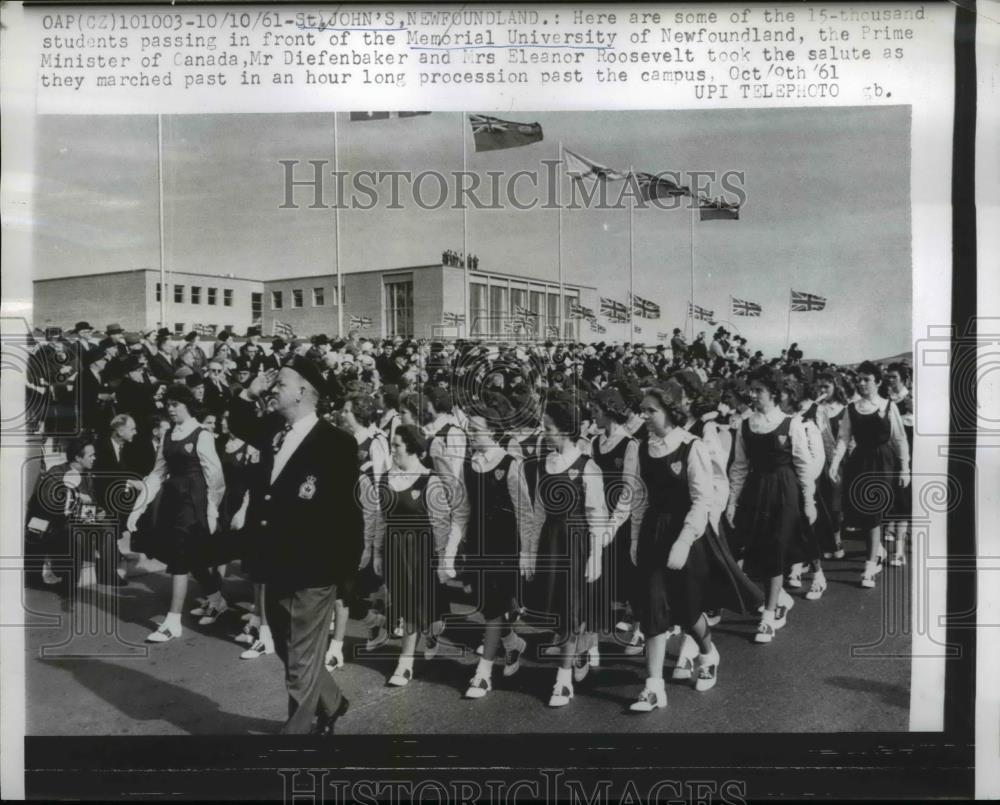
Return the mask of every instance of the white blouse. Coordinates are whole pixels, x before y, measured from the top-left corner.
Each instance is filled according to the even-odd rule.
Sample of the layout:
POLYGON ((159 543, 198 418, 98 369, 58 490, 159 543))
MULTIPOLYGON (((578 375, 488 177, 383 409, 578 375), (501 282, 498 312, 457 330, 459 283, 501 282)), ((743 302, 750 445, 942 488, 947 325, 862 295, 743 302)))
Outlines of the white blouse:
MULTIPOLYGON (((787 416, 779 407, 775 406, 766 415, 755 410, 748 419, 749 429, 756 434, 764 434, 774 432, 784 421, 790 417, 789 436, 791 442, 792 462, 804 500, 813 500, 815 488, 815 479, 813 475, 813 460, 803 422, 800 418, 787 416)), ((749 460, 743 434, 743 430, 741 426, 736 433, 736 445, 734 462, 730 470, 730 486, 729 505, 733 506, 737 503, 750 471, 749 460)))

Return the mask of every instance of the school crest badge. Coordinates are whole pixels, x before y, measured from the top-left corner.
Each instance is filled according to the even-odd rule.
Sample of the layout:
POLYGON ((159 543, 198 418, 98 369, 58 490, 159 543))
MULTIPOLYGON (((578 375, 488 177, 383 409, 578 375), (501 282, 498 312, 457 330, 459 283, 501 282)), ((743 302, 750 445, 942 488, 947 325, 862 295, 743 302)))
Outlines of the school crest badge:
POLYGON ((316 477, 311 475, 310 474, 302 484, 299 489, 298 495, 300 499, 311 500, 314 496, 316 492, 316 477))
POLYGON ((578 470, 574 469, 570 469, 568 472, 568 476, 570 480, 575 481, 579 474, 578 470))
POLYGON ((189 454, 193 452, 194 446, 193 444, 189 442, 189 443, 185 444, 185 451, 189 454))
POLYGON ((416 489, 411 489, 410 492, 411 497, 415 500, 419 498, 420 496, 420 490, 416 489))
POLYGON ((615 467, 619 469, 623 468, 624 461, 623 458, 619 457, 614 460, 615 467))
POLYGON ((675 461, 670 464, 670 468, 672 472, 676 475, 680 475, 682 470, 683 465, 681 461, 675 461))
POLYGON ((499 468, 494 470, 494 475, 497 481, 501 481, 505 475, 505 470, 499 468))
POLYGON ((787 443, 788 436, 783 434, 778 436, 778 440, 780 445, 783 446, 787 443))
POLYGON ((528 446, 526 446, 525 449, 528 455, 533 455, 535 451, 535 447, 532 445, 528 446))

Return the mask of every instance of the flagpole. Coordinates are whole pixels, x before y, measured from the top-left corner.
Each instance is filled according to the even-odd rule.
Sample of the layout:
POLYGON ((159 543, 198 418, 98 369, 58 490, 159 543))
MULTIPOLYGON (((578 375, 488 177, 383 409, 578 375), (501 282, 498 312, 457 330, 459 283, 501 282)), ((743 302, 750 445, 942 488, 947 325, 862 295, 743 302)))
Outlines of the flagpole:
POLYGON ((557 308, 557 319, 559 326, 559 334, 561 337, 563 332, 562 319, 562 308, 564 292, 563 267, 562 260, 562 240, 563 220, 562 185, 563 179, 562 175, 564 162, 563 143, 560 139, 559 144, 559 156, 560 172, 558 189, 557 193, 558 213, 558 238, 557 242, 558 262, 559 304, 557 308))
MULTIPOLYGON (((628 248, 629 270, 629 284, 630 286, 628 304, 629 322, 629 342, 634 344, 635 327, 634 322, 635 315, 634 292, 633 240, 633 219, 634 197, 630 203, 628 209, 628 248)), ((633 168, 630 164, 629 176, 632 176, 633 168)))
MULTIPOLYGON (((466 337, 471 331, 471 296, 469 266, 468 235, 468 209, 467 200, 463 204, 463 301, 465 323, 460 332, 466 337)), ((466 114, 463 110, 460 117, 463 149, 463 182, 468 170, 467 135, 465 130, 466 114)))
POLYGON ((165 259, 163 193, 162 148, 162 115, 157 114, 157 161, 158 183, 159 252, 160 286, 160 327, 167 327, 166 316, 167 287, 166 282, 165 259))
MULTIPOLYGON (((343 288, 340 261, 340 232, 339 228, 341 199, 338 198, 335 208, 335 267, 337 287, 337 331, 338 339, 343 339, 343 288)), ((339 169, 339 143, 337 113, 333 112, 334 124, 333 128, 334 136, 334 171, 336 176, 339 169)), ((383 320, 382 336, 385 337, 385 324, 383 320)))
POLYGON ((695 247, 694 243, 695 233, 695 216, 697 209, 697 203, 692 208, 690 227, 690 302, 692 307, 690 312, 691 328, 691 343, 694 344, 695 332, 694 318, 695 280, 695 247))
POLYGON ((790 327, 792 307, 792 289, 790 288, 788 303, 787 328, 786 329, 786 348, 787 350, 789 345, 790 339, 790 327))

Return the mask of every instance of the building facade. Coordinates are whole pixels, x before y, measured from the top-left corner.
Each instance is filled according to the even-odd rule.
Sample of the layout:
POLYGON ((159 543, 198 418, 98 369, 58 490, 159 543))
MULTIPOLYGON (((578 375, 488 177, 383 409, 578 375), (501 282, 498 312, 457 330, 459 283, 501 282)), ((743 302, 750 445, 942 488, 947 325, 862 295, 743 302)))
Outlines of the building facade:
POLYGON ((258 280, 175 271, 166 274, 165 319, 161 314, 160 272, 146 269, 40 280, 34 282, 34 326, 68 326, 85 319, 99 329, 114 321, 128 330, 165 326, 178 335, 198 329, 207 334, 229 329, 241 334, 253 323, 260 324, 265 335, 289 332, 305 336, 321 333, 337 335, 339 309, 343 304, 343 334, 355 330, 368 337, 412 336, 420 338, 449 337, 581 340, 590 334, 581 332, 581 321, 570 316, 572 304, 596 308, 596 288, 565 283, 561 304, 558 283, 498 272, 469 271, 469 327, 465 322, 465 271, 458 267, 436 264, 342 274, 339 290, 336 274, 258 280))
POLYGON ((166 279, 165 318, 161 318, 161 278, 159 272, 150 268, 39 280, 34 281, 34 326, 45 328, 51 326, 72 327, 76 321, 85 320, 100 330, 110 323, 117 323, 127 330, 166 327, 178 335, 200 328, 204 331, 218 332, 227 328, 239 333, 245 332, 252 322, 261 320, 264 294, 264 282, 237 277, 183 272, 167 272, 166 279))

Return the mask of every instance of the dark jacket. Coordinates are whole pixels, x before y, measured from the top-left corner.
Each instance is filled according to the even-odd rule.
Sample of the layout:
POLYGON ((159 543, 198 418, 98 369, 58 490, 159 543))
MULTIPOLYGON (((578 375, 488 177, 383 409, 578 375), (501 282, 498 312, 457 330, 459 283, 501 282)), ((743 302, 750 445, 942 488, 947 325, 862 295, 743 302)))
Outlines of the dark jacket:
POLYGON ((250 489, 250 502, 244 531, 257 568, 261 569, 260 581, 282 591, 346 584, 355 574, 363 547, 363 517, 355 492, 360 473, 357 445, 353 437, 322 420, 317 422, 294 452, 272 485, 269 481, 274 458, 273 439, 285 423, 276 413, 258 418, 255 405, 238 397, 232 400, 229 410, 231 433, 261 450, 261 470, 250 489))
POLYGON ((129 479, 142 480, 145 475, 136 465, 136 453, 131 444, 122 444, 120 457, 116 457, 111 437, 106 436, 96 440, 96 457, 93 471, 94 487, 98 504, 109 516, 117 519, 121 530, 125 530, 126 520, 134 507, 136 493, 128 489, 126 483, 129 479))

